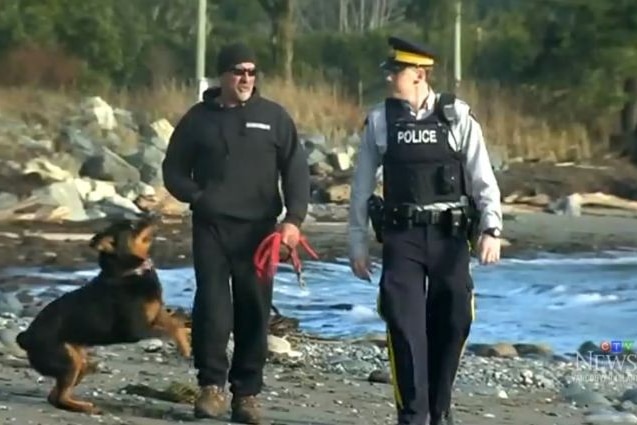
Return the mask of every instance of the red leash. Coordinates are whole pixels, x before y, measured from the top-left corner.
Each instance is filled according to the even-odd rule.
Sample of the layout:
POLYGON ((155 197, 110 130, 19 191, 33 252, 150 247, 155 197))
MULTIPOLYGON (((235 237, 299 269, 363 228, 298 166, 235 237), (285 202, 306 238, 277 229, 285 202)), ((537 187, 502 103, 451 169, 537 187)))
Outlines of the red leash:
MULTIPOLYGON (((302 265, 297 248, 292 249, 282 241, 282 235, 279 231, 275 231, 266 237, 259 245, 253 257, 253 261, 256 269, 257 277, 263 282, 270 282, 274 276, 281 260, 285 262, 291 261, 300 286, 305 286, 302 276, 302 265), (281 256, 281 248, 285 249, 287 255, 281 256)), ((320 258, 309 244, 305 237, 301 236, 298 244, 315 260, 320 258)))

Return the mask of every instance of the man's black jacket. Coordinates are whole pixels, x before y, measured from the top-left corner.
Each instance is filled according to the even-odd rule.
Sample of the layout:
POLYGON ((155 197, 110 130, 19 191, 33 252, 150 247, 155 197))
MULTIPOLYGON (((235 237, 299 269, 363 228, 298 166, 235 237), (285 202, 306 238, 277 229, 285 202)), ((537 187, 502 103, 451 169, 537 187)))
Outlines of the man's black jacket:
POLYGON ((280 174, 287 213, 284 221, 300 225, 307 213, 310 193, 309 170, 306 154, 300 143, 294 122, 282 106, 260 96, 256 88, 249 100, 237 107, 225 108, 215 100, 220 94, 220 88, 212 88, 205 91, 203 101, 193 106, 178 122, 171 137, 162 166, 165 188, 178 200, 190 204, 194 215, 206 219, 212 219, 216 216, 224 216, 250 220, 263 220, 274 219, 281 213, 283 205, 278 186, 278 179, 280 174))

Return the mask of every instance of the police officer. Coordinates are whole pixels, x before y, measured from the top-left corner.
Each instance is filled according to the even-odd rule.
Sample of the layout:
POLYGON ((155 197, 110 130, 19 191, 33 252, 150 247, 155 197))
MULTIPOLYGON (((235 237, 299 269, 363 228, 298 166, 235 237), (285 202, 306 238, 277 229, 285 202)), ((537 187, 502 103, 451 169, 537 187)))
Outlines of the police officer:
POLYGON ((382 165, 383 191, 382 223, 383 263, 379 294, 379 313, 386 323, 390 364, 392 370, 399 425, 451 424, 451 391, 473 318, 473 283, 469 267, 470 259, 469 228, 473 221, 478 229, 478 255, 482 264, 490 264, 499 261, 502 223, 499 189, 492 169, 480 126, 471 113, 468 105, 451 94, 433 92, 428 80, 435 60, 431 50, 392 36, 388 41, 394 52, 383 64, 392 93, 385 101, 374 106, 367 115, 352 184, 349 221, 350 260, 353 273, 361 279, 370 280, 370 265, 368 253, 368 202, 375 189, 377 169, 382 165))

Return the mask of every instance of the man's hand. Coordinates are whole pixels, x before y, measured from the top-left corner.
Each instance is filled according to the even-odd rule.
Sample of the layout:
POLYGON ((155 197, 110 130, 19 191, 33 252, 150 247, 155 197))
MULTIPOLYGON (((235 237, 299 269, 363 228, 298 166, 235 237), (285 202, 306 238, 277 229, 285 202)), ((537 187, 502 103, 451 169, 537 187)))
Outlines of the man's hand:
POLYGON ((361 257, 363 258, 350 259, 350 266, 352 271, 355 276, 362 280, 366 281, 371 282, 371 262, 369 257, 361 257))
POLYGON ((295 225, 291 223, 282 223, 280 230, 281 232, 281 240, 283 244, 287 245, 290 249, 294 249, 298 245, 300 238, 300 229, 295 225))
POLYGON ((479 241, 479 257, 480 263, 485 265, 490 264, 494 264, 500 260, 500 255, 501 243, 500 239, 486 234, 481 234, 479 241))

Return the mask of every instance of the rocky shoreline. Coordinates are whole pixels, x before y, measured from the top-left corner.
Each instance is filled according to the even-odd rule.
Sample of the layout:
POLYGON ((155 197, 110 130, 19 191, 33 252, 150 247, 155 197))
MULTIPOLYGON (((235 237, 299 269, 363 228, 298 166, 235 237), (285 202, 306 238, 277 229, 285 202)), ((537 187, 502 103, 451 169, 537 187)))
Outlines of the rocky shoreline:
MULTIPOLYGON (((5 423, 72 423, 78 425, 101 423, 159 424, 192 421, 192 400, 196 393, 195 378, 190 362, 180 358, 171 342, 152 340, 130 345, 119 345, 96 349, 92 357, 99 361, 99 373, 88 377, 77 390, 77 396, 93 399, 106 413, 99 418, 54 410, 46 404, 45 397, 51 384, 28 368, 22 355, 11 341, 13 334, 28 322, 28 318, 17 319, 5 313, 0 326, 0 361, 3 385, 0 391, 0 422, 5 423)), ((538 346, 527 345, 525 354, 508 357, 501 347, 487 356, 469 350, 463 358, 454 391, 455 409, 459 424, 485 425, 491 424, 546 425, 637 423, 637 384, 633 375, 587 370, 563 357, 554 355, 538 346)), ((261 397, 270 424, 394 424, 388 361, 382 338, 368 338, 357 341, 326 341, 295 334, 285 338, 291 348, 281 349, 272 343, 266 373, 266 384, 261 397)), ((208 423, 226 423, 226 419, 208 423)))

